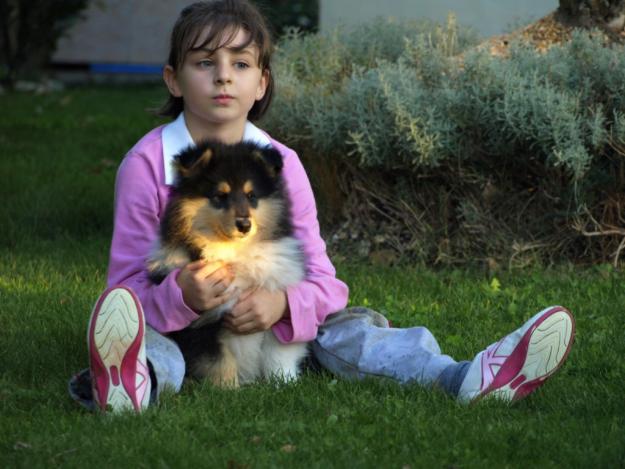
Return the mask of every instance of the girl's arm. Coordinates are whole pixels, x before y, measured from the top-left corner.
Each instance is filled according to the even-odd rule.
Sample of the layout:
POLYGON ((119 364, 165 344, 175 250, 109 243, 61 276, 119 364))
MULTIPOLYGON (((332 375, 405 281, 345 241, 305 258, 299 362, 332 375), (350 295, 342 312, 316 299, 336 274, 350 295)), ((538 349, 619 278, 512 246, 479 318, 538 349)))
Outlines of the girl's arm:
POLYGON ((292 216, 295 235, 302 243, 306 261, 306 279, 295 286, 287 289, 287 297, 290 316, 281 320, 273 326, 273 331, 282 342, 299 342, 312 340, 316 337, 318 328, 328 315, 346 307, 348 296, 348 287, 336 277, 336 270, 327 256, 325 243, 321 237, 313 192, 304 168, 295 152, 272 140, 273 146, 282 153, 284 160, 283 174, 291 204, 292 216))
POLYGON ((159 190, 157 173, 147 157, 139 153, 130 153, 125 157, 118 171, 115 186, 114 223, 107 282, 109 286, 120 284, 130 287, 137 295, 141 302, 147 323, 161 333, 182 329, 199 316, 184 303, 181 290, 176 281, 179 270, 174 270, 159 285, 155 285, 147 278, 146 261, 154 247, 160 225, 160 214, 166 202, 166 194, 159 190))

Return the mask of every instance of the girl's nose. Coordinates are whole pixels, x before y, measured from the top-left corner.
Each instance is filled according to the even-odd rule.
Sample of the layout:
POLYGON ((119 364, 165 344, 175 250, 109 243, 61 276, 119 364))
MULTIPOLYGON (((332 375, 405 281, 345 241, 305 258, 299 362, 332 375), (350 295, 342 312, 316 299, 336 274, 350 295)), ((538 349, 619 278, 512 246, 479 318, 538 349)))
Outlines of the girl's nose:
POLYGON ((215 78, 215 82, 220 85, 230 83, 232 80, 232 76, 230 68, 226 65, 218 65, 216 69, 215 78))

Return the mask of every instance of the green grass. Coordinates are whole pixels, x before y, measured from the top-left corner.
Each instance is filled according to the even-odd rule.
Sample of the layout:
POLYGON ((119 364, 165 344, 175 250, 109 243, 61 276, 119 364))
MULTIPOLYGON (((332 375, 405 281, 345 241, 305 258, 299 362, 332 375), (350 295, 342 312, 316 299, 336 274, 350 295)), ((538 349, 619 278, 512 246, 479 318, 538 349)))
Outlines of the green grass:
POLYGON ((0 448, 0 467, 265 467, 269 466, 340 467, 617 467, 625 465, 625 340, 623 333, 625 302, 625 275, 606 266, 582 269, 571 266, 498 274, 497 280, 478 270, 432 270, 418 267, 378 269, 363 263, 347 262, 338 265, 339 275, 351 285, 351 305, 368 305, 385 313, 398 328, 424 324, 433 331, 445 353, 465 360, 548 304, 565 304, 575 313, 578 331, 575 344, 564 368, 533 396, 512 406, 492 401, 465 408, 441 393, 382 381, 348 382, 326 375, 308 375, 296 384, 280 387, 263 383, 234 392, 217 390, 203 384, 187 384, 179 395, 169 394, 140 417, 125 415, 117 417, 90 414, 72 402, 65 391, 68 378, 87 364, 85 329, 91 307, 104 285, 112 216, 112 189, 116 165, 133 143, 158 122, 141 111, 157 104, 162 93, 158 88, 82 88, 39 97, 21 94, 0 96, 0 196, 0 448))

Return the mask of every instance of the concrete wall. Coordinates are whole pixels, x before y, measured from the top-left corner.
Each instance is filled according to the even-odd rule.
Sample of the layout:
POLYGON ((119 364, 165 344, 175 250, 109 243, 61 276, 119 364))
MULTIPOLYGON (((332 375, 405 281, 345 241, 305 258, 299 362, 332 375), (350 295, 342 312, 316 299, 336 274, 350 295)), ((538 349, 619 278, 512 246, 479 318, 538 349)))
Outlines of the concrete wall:
POLYGON ((52 61, 74 63, 101 63, 162 64, 167 60, 169 35, 175 21, 183 7, 192 2, 188 0, 99 0, 92 1, 86 12, 86 20, 78 23, 72 28, 68 36, 60 40, 52 61))
MULTIPOLYGON (((76 24, 70 31, 68 36, 60 40, 53 62, 100 64, 136 64, 161 65, 166 61, 170 31, 179 13, 192 0, 98 0, 92 2, 86 13, 86 19, 76 24)), ((443 23, 449 11, 455 11, 460 24, 471 25, 486 36, 501 33, 514 24, 540 18, 557 7, 558 0, 385 0, 320 0, 320 27, 322 31, 330 29, 340 23, 351 25, 366 21, 378 16, 393 16, 397 18, 429 18, 443 23)))
POLYGON ((353 25, 372 19, 378 16, 391 16, 397 18, 428 18, 440 22, 445 22, 449 11, 455 12, 460 24, 472 26, 485 36, 490 36, 509 31, 511 26, 516 26, 538 19, 557 8, 559 0, 401 0, 320 0, 320 27, 322 31, 330 29, 339 24, 353 25))

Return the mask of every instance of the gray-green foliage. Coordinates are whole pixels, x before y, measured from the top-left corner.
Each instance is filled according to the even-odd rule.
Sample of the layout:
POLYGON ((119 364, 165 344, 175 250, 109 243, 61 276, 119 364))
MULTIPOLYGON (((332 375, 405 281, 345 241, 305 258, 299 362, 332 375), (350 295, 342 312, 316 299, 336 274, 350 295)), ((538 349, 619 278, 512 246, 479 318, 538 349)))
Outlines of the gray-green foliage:
POLYGON ((484 51, 468 51, 461 60, 454 56, 473 43, 471 35, 461 35, 452 23, 444 30, 439 28, 441 39, 433 40, 432 25, 380 21, 351 32, 336 31, 324 36, 291 36, 280 45, 276 74, 280 91, 268 123, 292 143, 310 146, 324 154, 330 152, 350 156, 363 166, 412 168, 438 166, 451 158, 470 159, 474 154, 483 152, 512 157, 523 151, 543 159, 550 166, 563 166, 576 180, 586 175, 596 151, 604 147, 616 113, 625 112, 625 56, 621 47, 607 48, 597 40, 579 32, 569 44, 541 54, 526 46, 514 46, 508 59, 491 57, 484 51), (452 49, 443 38, 455 38, 456 44, 452 49))
POLYGON ((336 30, 326 35, 301 36, 295 33, 281 43, 277 55, 276 74, 278 82, 278 94, 273 111, 266 122, 269 127, 278 131, 287 142, 307 145, 325 154, 338 153, 350 155, 364 166, 404 167, 406 163, 413 164, 435 165, 440 145, 433 131, 436 127, 436 109, 421 105, 432 95, 436 75, 443 71, 444 62, 438 59, 456 54, 476 42, 477 36, 470 31, 459 30, 451 19, 446 29, 427 21, 409 22, 379 19, 356 30, 336 30), (413 66, 419 59, 424 63, 417 70, 413 66))
MULTIPOLYGON (((334 160, 360 171, 406 171, 414 177, 433 178, 454 198, 459 211, 474 202, 465 199, 492 180, 516 193, 537 191, 547 185, 559 201, 551 206, 552 213, 534 213, 531 217, 544 219, 556 214, 565 221, 587 206, 600 203, 598 191, 622 190, 621 182, 609 179, 613 166, 621 163, 610 157, 625 151, 625 52, 620 45, 607 46, 593 32, 576 32, 571 41, 541 54, 528 45, 512 44, 506 58, 492 56, 482 47, 476 47, 478 38, 470 31, 458 27, 451 17, 446 25, 378 20, 353 30, 337 30, 324 35, 288 36, 279 46, 276 64, 278 96, 264 126, 304 154, 334 160)), ((512 228, 513 237, 534 237, 530 228, 519 234, 512 228)), ((520 197, 520 204, 528 206, 527 198, 520 197)))

